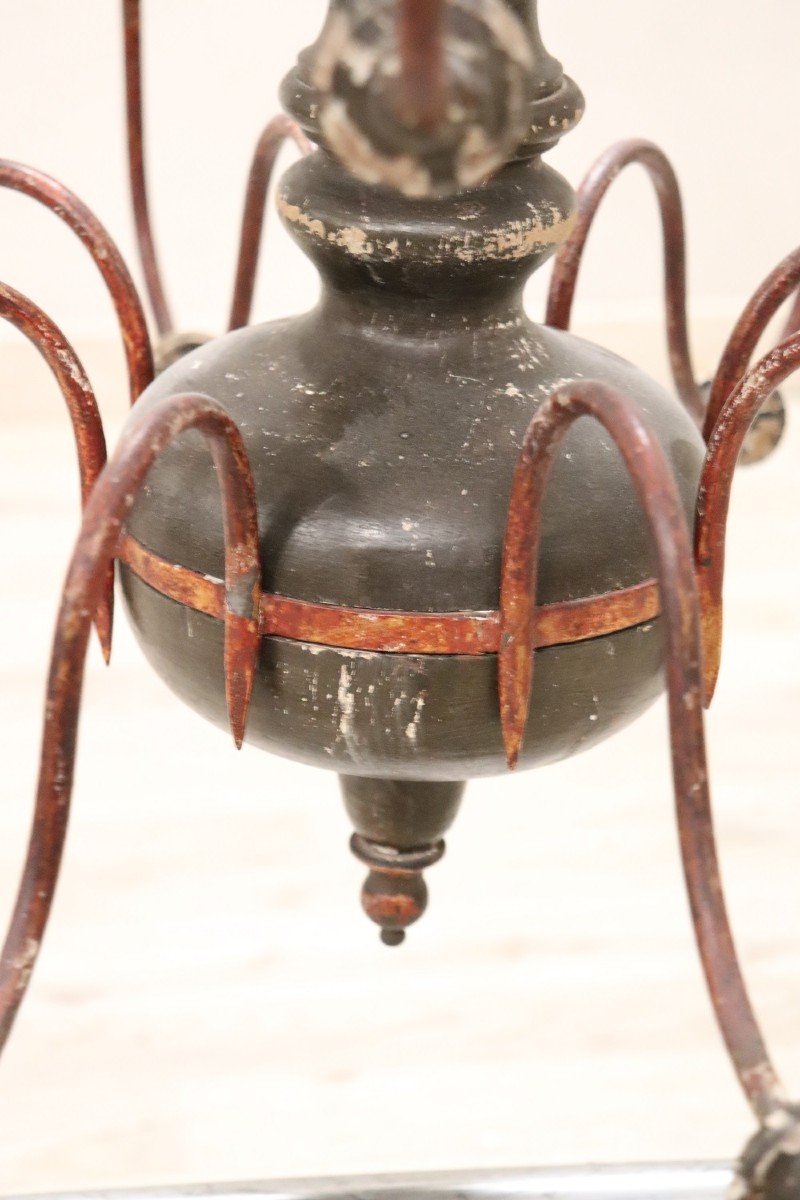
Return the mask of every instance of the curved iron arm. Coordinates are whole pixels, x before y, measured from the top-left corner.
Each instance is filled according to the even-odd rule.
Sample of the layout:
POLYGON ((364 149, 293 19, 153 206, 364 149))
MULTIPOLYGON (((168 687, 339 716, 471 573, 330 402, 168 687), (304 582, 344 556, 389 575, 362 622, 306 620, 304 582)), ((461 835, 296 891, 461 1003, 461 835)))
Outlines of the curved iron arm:
POLYGON ((181 433, 194 428, 209 441, 220 485, 224 517, 226 589, 225 636, 225 688, 230 721, 237 747, 242 743, 259 651, 258 610, 261 576, 255 491, 243 441, 234 422, 217 402, 199 394, 164 398, 144 414, 102 472, 90 496, 64 585, 51 658, 34 818, 24 871, 0 963, 0 1049, 4 1045, 26 991, 50 913, 64 845, 72 787, 84 666, 91 618, 100 601, 126 518, 155 458, 181 433))
MULTIPOLYGON (((725 348, 711 388, 705 419, 704 437, 709 440, 729 397, 746 373, 758 344, 768 325, 781 306, 800 286, 800 247, 784 259, 767 277, 748 302, 725 348)), ((800 323, 800 298, 796 312, 800 323)))
POLYGON ((292 138, 303 156, 311 153, 314 147, 294 120, 280 113, 268 123, 260 137, 253 156, 247 183, 233 295, 229 319, 229 330, 235 330, 248 324, 250 320, 265 217, 266 200, 277 156, 286 140, 292 138))
POLYGON ((764 357, 740 382, 728 398, 711 433, 698 493, 695 533, 695 560, 703 629, 704 683, 704 702, 707 708, 713 699, 720 669, 723 627, 723 592, 727 519, 735 469, 748 430, 767 397, 800 367, 800 332, 797 332, 764 357))
POLYGON ((787 321, 784 332, 784 340, 796 332, 800 330, 800 290, 798 290, 787 321))
POLYGON ((533 683, 537 576, 543 500, 553 462, 567 430, 580 416, 589 416, 601 423, 613 438, 626 465, 651 532, 658 569, 665 637, 673 779, 683 866, 699 951, 716 1017, 739 1081, 758 1119, 766 1124, 789 1110, 757 1022, 739 964, 725 904, 716 849, 704 738, 699 614, 689 535, 676 485, 662 451, 633 406, 621 394, 601 384, 587 382, 568 386, 553 394, 532 419, 526 434, 513 481, 501 579, 501 641, 499 675, 502 727, 510 767, 515 764, 522 743, 533 683))
POLYGON ((633 139, 615 144, 597 160, 578 189, 577 223, 557 254, 548 297, 546 323, 556 329, 569 330, 578 277, 587 240, 601 203, 612 184, 626 167, 637 163, 645 168, 656 190, 663 228, 668 350, 675 387, 685 407, 700 425, 705 412, 705 404, 693 370, 687 324, 686 243, 685 225, 679 183, 670 161, 659 147, 648 141, 633 139))
POLYGON ((397 16, 398 42, 400 51, 401 69, 398 82, 401 90, 400 100, 404 111, 414 124, 425 129, 435 128, 442 120, 446 111, 447 95, 445 76, 444 29, 445 0, 400 0, 397 16))
MULTIPOLYGON (((106 462, 106 446, 102 422, 94 393, 82 364, 71 345, 57 326, 37 305, 11 287, 0 283, 0 319, 7 320, 29 339, 47 363, 60 389, 67 406, 74 432, 81 486, 81 503, 85 506, 98 477, 106 462)), ((110 659, 112 636, 114 588, 114 567, 112 563, 107 574, 106 586, 95 614, 95 623, 105 661, 110 659)))
POLYGON ((159 335, 163 337, 173 332, 174 325, 162 280, 150 216, 147 187, 144 144, 141 28, 140 0, 122 0, 124 33, 124 53, 126 88, 127 148, 131 196, 139 254, 149 300, 159 335))
POLYGON ((115 308, 124 343, 130 386, 131 403, 135 402, 152 380, 154 374, 152 352, 145 316, 134 284, 116 244, 96 217, 76 195, 55 179, 33 168, 0 158, 0 186, 20 192, 37 201, 65 222, 87 248, 105 283, 115 308))

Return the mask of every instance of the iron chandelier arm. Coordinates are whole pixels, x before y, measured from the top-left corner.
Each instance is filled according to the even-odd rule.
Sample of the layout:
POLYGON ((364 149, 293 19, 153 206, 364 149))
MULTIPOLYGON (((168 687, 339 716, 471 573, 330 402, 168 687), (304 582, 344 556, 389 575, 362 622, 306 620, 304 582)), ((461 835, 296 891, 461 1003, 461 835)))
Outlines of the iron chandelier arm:
POLYGON ((574 298, 587 240, 604 197, 623 170, 635 163, 645 168, 655 188, 661 215, 664 246, 664 268, 668 350, 675 388, 688 412, 701 425, 705 411, 705 403, 693 369, 688 336, 685 223, 679 182, 669 159, 659 147, 647 140, 631 139, 614 144, 595 162, 578 189, 577 223, 557 254, 549 291, 546 321, 551 327, 566 330, 570 328, 574 298))
POLYGON ((103 279, 115 308, 123 340, 128 371, 131 403, 135 403, 139 396, 152 381, 154 374, 152 351, 144 312, 134 284, 117 246, 102 224, 78 197, 57 180, 34 168, 0 158, 0 186, 22 193, 37 201, 63 221, 86 247, 103 279))
MULTIPOLYGON (((694 623, 699 633, 690 543, 675 482, 661 450, 633 405, 620 392, 604 384, 588 381, 568 385, 553 393, 530 421, 515 469, 503 548, 500 600, 499 682, 505 746, 510 767, 514 765, 520 751, 532 693, 538 612, 536 601, 543 501, 547 491, 551 470, 563 438, 577 418, 589 415, 608 431, 620 452, 646 515, 656 549, 661 610, 668 632, 668 659, 682 662, 686 688, 693 689, 695 668, 699 687, 699 649, 694 646, 694 623)), ((702 738, 694 731, 693 753, 702 750, 702 738)), ((683 719, 678 705, 674 716, 679 725, 683 719)), ((681 739, 688 743, 688 732, 681 739)))
POLYGON ((784 332, 784 339, 788 337, 792 334, 800 330, 800 289, 796 294, 784 332))
MULTIPOLYGON (((25 296, 7 285, 0 283, 0 319, 6 320, 21 332, 35 346, 49 367, 65 401, 73 428, 79 469, 82 507, 86 505, 92 490, 106 462, 106 445, 103 427, 94 392, 81 362, 68 340, 46 313, 25 296)), ((108 664, 111 652, 114 592, 114 567, 112 562, 108 572, 106 587, 95 614, 95 623, 104 658, 108 664)))
POLYGON ((410 124, 426 129, 436 128, 443 120, 446 113, 447 95, 444 42, 445 0, 399 0, 396 17, 401 66, 399 82, 400 90, 399 101, 410 124))
MULTIPOLYGON (((146 170, 143 104, 142 37, 141 0, 122 0, 126 89, 127 147, 131 200, 135 223, 137 243, 147 294, 158 333, 168 355, 172 354, 175 325, 163 281, 151 219, 146 170)), ((263 230, 265 202, 279 150, 287 139, 292 139, 303 154, 310 153, 312 146, 297 124, 280 113, 267 124, 257 144, 249 172, 241 231, 234 290, 229 320, 229 329, 236 329, 249 323, 263 230)))
POLYGON ((583 99, 541 44, 531 0, 371 0, 330 0, 326 22, 310 56, 290 80, 284 95, 303 126, 356 178, 416 198, 444 197, 482 184, 530 145, 550 147, 581 118, 583 99))
POLYGON ((704 701, 707 708, 713 699, 720 669, 723 629, 723 593, 727 520, 734 475, 740 452, 752 423, 768 396, 800 368, 800 332, 796 332, 758 362, 733 390, 723 407, 710 435, 698 493, 695 532, 695 560, 703 627, 704 663, 704 701))
POLYGON ((700 618, 689 534, 677 488, 663 452, 630 402, 619 392, 601 384, 588 382, 569 385, 552 395, 530 422, 514 476, 502 567, 499 678, 502 723, 509 765, 514 766, 521 746, 532 693, 538 564, 542 524, 542 504, 558 449, 572 424, 582 416, 591 416, 608 430, 624 461, 651 532, 658 571, 665 636, 667 682, 674 791, 683 866, 699 953, 719 1026, 741 1084, 760 1122, 787 1107, 749 998, 737 955, 727 912, 717 856, 708 775, 703 723, 700 618))
POLYGON ((125 64, 127 149, 131 196, 138 248, 147 293, 159 336, 163 338, 174 331, 174 324, 161 275, 150 214, 146 173, 143 104, 141 14, 140 0, 122 0, 124 36, 124 60, 125 64))
POLYGON ((229 330, 235 330, 248 324, 250 320, 265 219, 266 200, 278 154, 287 139, 293 140, 302 155, 310 154, 314 147, 295 121, 283 114, 277 114, 267 125, 258 140, 249 171, 241 229, 234 288, 229 319, 229 330))
POLYGON ((225 544, 225 686, 230 723, 237 746, 242 744, 259 649, 258 619, 261 573, 255 489, 243 441, 234 422, 217 402, 203 395, 189 394, 165 398, 144 413, 102 471, 88 501, 64 585, 51 656, 34 817, 23 875, 0 962, 0 1050, 5 1044, 26 991, 51 910, 64 847, 72 789, 84 668, 91 618, 102 599, 124 525, 154 461, 167 446, 186 430, 197 430, 209 442, 221 491, 225 544))
MULTIPOLYGON (((729 397, 745 375, 761 338, 782 304, 800 289, 800 247, 783 259, 756 290, 743 311, 725 348, 711 388, 705 419, 704 436, 708 442, 729 397)), ((800 294, 794 312, 800 324, 800 294)), ((796 327, 786 334, 796 331, 796 327)))

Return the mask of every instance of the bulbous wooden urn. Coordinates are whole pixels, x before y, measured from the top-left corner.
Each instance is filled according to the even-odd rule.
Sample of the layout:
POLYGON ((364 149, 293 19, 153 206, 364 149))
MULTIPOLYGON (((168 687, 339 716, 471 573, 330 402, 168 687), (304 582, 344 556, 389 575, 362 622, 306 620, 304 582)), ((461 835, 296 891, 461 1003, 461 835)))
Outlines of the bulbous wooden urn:
MULTIPOLYGON (((677 399, 609 351, 531 321, 523 306, 523 285, 571 230, 574 192, 541 157, 581 117, 581 94, 540 44, 534 0, 518 0, 512 7, 527 39, 523 128, 490 179, 438 190, 428 186, 436 171, 405 170, 398 187, 368 181, 370 153, 385 127, 364 124, 356 171, 338 153, 343 114, 353 125, 370 105, 374 77, 356 78, 353 52, 327 68, 338 103, 319 93, 319 57, 330 52, 330 28, 284 83, 284 102, 319 149, 290 168, 280 183, 278 205, 283 221, 322 275, 322 299, 308 314, 232 332, 191 352, 160 375, 136 405, 133 422, 159 398, 179 392, 203 392, 223 403, 244 435, 257 488, 265 593, 301 614, 317 614, 315 636, 264 636, 246 733, 251 744, 340 774, 356 832, 355 849, 373 869, 363 900, 391 943, 425 906, 421 870, 437 857, 467 779, 506 771, 497 696, 497 645, 481 639, 482 619, 496 611, 512 477, 530 417, 558 385, 587 378, 612 385, 629 397, 663 446, 691 519, 704 450, 700 434, 677 399), (391 614, 430 614, 430 650, 398 650, 391 638, 391 614), (352 610, 360 629, 383 631, 352 646, 324 641, 324 613, 352 610), (462 650, 442 653, 434 643, 439 616, 448 629, 465 628, 462 650)), ((537 600, 541 612, 557 614, 598 597, 636 591, 654 575, 647 529, 617 449, 599 424, 579 420, 563 443, 545 502, 537 600)), ((536 651, 536 681, 520 765, 532 768, 588 748, 640 715, 663 687, 659 620, 630 620, 594 636, 556 634, 536 651)), ((129 522, 129 533, 149 554, 219 580, 225 575, 218 483, 199 435, 189 432, 158 460, 129 522)), ((125 599, 136 633, 151 663, 178 695, 210 720, 226 725, 222 622, 160 593, 133 568, 122 568, 125 599)), ((448 148, 450 166, 463 158, 463 139, 448 148)))

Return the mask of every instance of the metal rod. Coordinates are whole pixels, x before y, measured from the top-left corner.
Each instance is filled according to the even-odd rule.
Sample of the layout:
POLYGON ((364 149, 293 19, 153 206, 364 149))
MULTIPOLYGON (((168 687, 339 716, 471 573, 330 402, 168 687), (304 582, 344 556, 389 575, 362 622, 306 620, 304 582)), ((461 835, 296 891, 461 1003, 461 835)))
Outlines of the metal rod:
POLYGON ((734 474, 741 449, 751 424, 767 397, 800 367, 800 332, 796 332, 767 355, 742 379, 729 396, 710 435, 707 454, 699 486, 695 531, 695 559, 703 628, 704 676, 704 701, 707 707, 712 701, 720 670, 723 628, 723 593, 727 520, 734 474))
POLYGON ((159 335, 163 337, 172 332, 174 326, 161 275, 150 215, 145 162, 142 71, 141 0, 123 0, 124 52, 126 87, 127 148, 131 196, 138 248, 148 296, 159 335))
POLYGON ((4 1046, 27 988, 50 913, 62 856, 72 789, 84 665, 91 619, 101 599, 124 523, 155 459, 180 434, 193 428, 205 436, 210 445, 222 497, 226 568, 225 683, 230 724, 237 746, 242 743, 259 650, 258 615, 261 576, 255 491, 242 437, 233 421, 217 402, 201 395, 166 397, 144 413, 104 469, 91 493, 64 585, 51 658, 34 817, 24 870, 0 963, 0 1049, 4 1046))
MULTIPOLYGON (((72 347, 61 331, 43 311, 25 296, 7 285, 0 283, 0 317, 15 326, 37 349, 49 367, 61 391, 71 419, 76 446, 81 488, 81 502, 84 507, 106 461, 106 446, 102 422, 94 393, 83 366, 72 347)), ((110 659, 113 621, 114 563, 109 566, 105 591, 95 613, 95 623, 105 661, 110 659)))
POLYGON ((308 155, 314 147, 297 124, 287 116, 279 114, 268 123, 258 141, 249 171, 241 229, 234 288, 229 320, 229 329, 233 330, 247 325, 250 320, 265 217, 266 200, 277 156, 286 139, 293 139, 302 155, 308 155))
POLYGON ((734 329, 722 356, 710 393, 704 427, 704 436, 708 441, 723 409, 734 388, 738 385, 747 371, 758 344, 767 327, 782 305, 800 286, 800 247, 786 257, 770 274, 751 297, 734 329))
POLYGON ((662 451, 633 405, 621 394, 604 385, 588 382, 568 385, 551 396, 534 416, 527 430, 514 477, 503 558, 501 586, 501 646, 499 654, 499 690, 504 741, 510 768, 515 765, 522 745, 533 686, 536 596, 543 499, 558 450, 571 425, 582 416, 591 416, 607 429, 623 458, 650 529, 658 570, 664 633, 674 791, 682 859, 699 952, 718 1023, 742 1088, 761 1123, 786 1109, 786 1101, 758 1025, 742 975, 727 914, 716 850, 703 728, 700 620, 690 539, 677 486, 662 451))
POLYGON ((154 376, 152 351, 144 312, 134 284, 116 244, 96 217, 78 197, 58 181, 33 168, 0 158, 0 186, 22 193, 40 203, 63 221, 87 248, 105 283, 115 308, 123 339, 128 370, 131 403, 135 402, 154 376))
POLYGON ((398 40, 401 64, 399 83, 399 97, 401 115, 407 124, 427 130, 435 129, 442 121, 446 106, 446 95, 443 36, 444 32, 444 0, 398 0, 398 40))
POLYGON ((675 1164, 671 1165, 584 1167, 549 1169, 433 1172, 424 1174, 340 1177, 333 1179, 303 1179, 267 1181, 261 1183, 178 1186, 137 1190, 84 1191, 55 1196, 28 1196, 28 1200, 204 1200, 355 1200, 397 1200, 398 1196, 406 1200, 725 1200, 734 1174, 730 1167, 719 1164, 675 1164))
POLYGON ((800 331, 800 289, 796 295, 788 317, 784 332, 784 340, 796 332, 800 331))
POLYGON ((631 139, 614 145, 594 164, 578 189, 578 208, 575 228, 558 252, 549 291, 546 321, 551 327, 569 330, 576 288, 587 240, 602 200, 615 180, 626 167, 637 163, 645 168, 656 190, 663 228, 665 287, 668 347, 672 374, 676 390, 689 413, 701 425, 705 411, 705 403, 693 369, 689 344, 687 316, 686 247, 685 223, 679 183, 670 161, 659 147, 645 140, 631 139))

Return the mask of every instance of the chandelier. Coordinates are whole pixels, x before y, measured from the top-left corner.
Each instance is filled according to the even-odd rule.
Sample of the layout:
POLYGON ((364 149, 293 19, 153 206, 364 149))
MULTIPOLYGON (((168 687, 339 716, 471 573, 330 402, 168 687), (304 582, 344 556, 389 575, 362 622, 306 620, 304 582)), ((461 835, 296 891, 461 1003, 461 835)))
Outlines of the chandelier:
MULTIPOLYGON (((639 716, 666 686, 680 848, 700 956, 723 1040, 759 1127, 730 1177, 701 1195, 786 1200, 800 1196, 800 1107, 788 1101, 764 1042, 736 954, 717 861, 702 716, 713 700, 722 654, 726 523, 734 471, 771 453, 787 419, 779 388, 800 365, 800 297, 778 346, 753 362, 771 318, 800 290, 800 250, 789 255, 762 283, 735 326, 711 384, 698 383, 688 349, 684 215, 675 171, 657 146, 639 139, 614 145, 592 168, 576 193, 542 158, 583 115, 582 93, 541 43, 536 0, 331 0, 322 32, 281 85, 284 114, 270 121, 256 147, 247 187, 228 332, 210 339, 176 329, 163 285, 148 210, 144 151, 139 0, 123 0, 130 179, 138 242, 156 341, 124 261, 104 226, 71 190, 34 168, 0 159, 0 183, 45 206, 84 243, 113 300, 124 345, 133 411, 110 458, 94 393, 75 351, 47 314, 9 285, 0 284, 0 315, 28 336, 52 369, 71 416, 82 485, 83 517, 61 597, 50 667, 33 826, 23 875, 0 965, 0 1046, 6 1041, 28 987, 50 913, 64 847, 72 788, 84 663, 92 628, 110 658, 117 574, 127 615, 152 666, 187 705, 250 744, 337 773, 353 830, 351 849, 367 869, 361 904, 387 946, 399 946, 428 905, 425 872, 439 860, 469 779, 549 764, 599 742, 639 716), (584 247, 598 209, 618 174, 634 163, 645 168, 656 190, 663 226, 668 345, 675 393, 664 391, 632 365, 568 332, 584 247), (278 150, 291 139, 300 154, 278 184, 279 215, 322 276, 322 299, 308 314, 263 325, 249 324, 268 192, 278 150), (545 319, 535 323, 523 308, 522 291, 533 270, 555 256, 545 319)), ((687 1196, 642 1176, 640 1196, 687 1196)), ((589 1195, 563 1177, 541 1196, 589 1195)))

